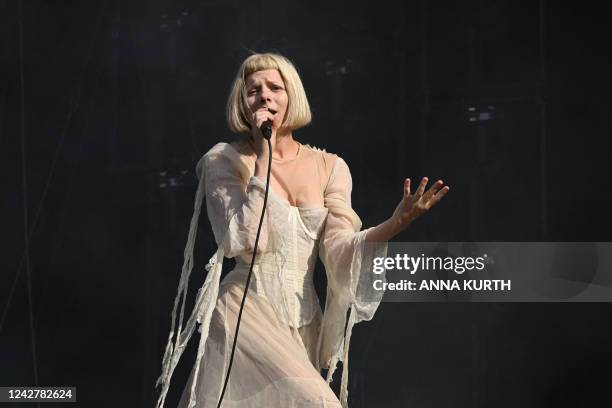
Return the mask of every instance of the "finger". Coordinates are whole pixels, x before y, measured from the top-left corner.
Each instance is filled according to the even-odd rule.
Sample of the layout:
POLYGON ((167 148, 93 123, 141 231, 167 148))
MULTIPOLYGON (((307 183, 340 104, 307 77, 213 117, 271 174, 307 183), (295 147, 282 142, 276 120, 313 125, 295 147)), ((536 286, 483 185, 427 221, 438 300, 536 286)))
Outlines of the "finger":
POLYGON ((449 186, 445 186, 436 193, 433 197, 431 203, 432 206, 436 204, 447 194, 450 189, 450 187, 449 186))
POLYGON ((259 113, 259 112, 255 114, 255 118, 254 120, 255 124, 259 129, 263 123, 267 121, 273 122, 274 116, 270 113, 266 111, 265 113, 263 112, 259 113))
POLYGON ((415 193, 416 196, 422 196, 424 192, 424 190, 428 182, 428 178, 426 177, 424 177, 418 187, 415 193))
POLYGON ((257 120, 261 121, 262 123, 266 121, 273 121, 275 117, 276 116, 269 112, 261 112, 257 113, 257 120))
POLYGON ((258 116, 261 116, 269 118, 271 118, 275 117, 277 113, 276 111, 272 111, 267 108, 260 108, 254 113, 258 116))
POLYGON ((423 196, 423 198, 427 201, 431 199, 443 186, 444 184, 442 180, 437 180, 439 181, 435 182, 423 196))
POLYGON ((266 120, 273 120, 276 116, 275 112, 274 114, 268 111, 263 111, 265 112, 261 112, 261 116, 266 120))
POLYGON ((260 108, 253 112, 253 113, 258 115, 263 114, 267 114, 265 113, 273 114, 277 112, 273 111, 272 111, 266 108, 260 108))
POLYGON ((411 182, 410 178, 407 178, 404 183, 404 198, 408 198, 410 196, 411 182))

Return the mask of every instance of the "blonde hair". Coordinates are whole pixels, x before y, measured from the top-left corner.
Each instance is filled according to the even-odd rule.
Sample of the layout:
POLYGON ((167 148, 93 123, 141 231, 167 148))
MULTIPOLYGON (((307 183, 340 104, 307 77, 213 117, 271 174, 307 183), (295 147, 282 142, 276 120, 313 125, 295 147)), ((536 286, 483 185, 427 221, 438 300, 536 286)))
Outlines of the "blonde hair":
POLYGON ((303 127, 311 122, 311 112, 304 88, 298 73, 291 61, 281 55, 272 53, 254 53, 243 61, 231 88, 227 103, 226 113, 228 126, 233 133, 250 133, 250 124, 246 118, 248 110, 246 87, 246 78, 254 72, 270 69, 276 69, 282 77, 288 96, 288 106, 284 120, 281 126, 288 129, 293 130, 303 127))

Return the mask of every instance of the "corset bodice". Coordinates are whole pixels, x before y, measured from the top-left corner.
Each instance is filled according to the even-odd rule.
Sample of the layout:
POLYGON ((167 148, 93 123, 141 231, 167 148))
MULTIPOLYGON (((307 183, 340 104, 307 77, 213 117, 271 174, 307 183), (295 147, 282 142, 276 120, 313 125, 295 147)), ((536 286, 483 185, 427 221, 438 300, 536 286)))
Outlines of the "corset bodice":
MULTIPOLYGON (((318 253, 319 240, 324 228, 328 209, 324 207, 303 207, 291 206, 287 203, 284 207, 287 222, 279 225, 278 233, 285 242, 285 253, 269 252, 258 253, 253 270, 249 291, 253 291, 260 296, 271 298, 270 301, 281 301, 272 294, 279 293, 275 288, 280 288, 286 302, 290 321, 293 327, 300 327, 309 323, 320 309, 318 298, 314 286, 313 275, 318 253)), ((230 283, 245 283, 250 266, 251 254, 245 254, 236 258, 236 267, 224 278, 222 285, 230 283)))

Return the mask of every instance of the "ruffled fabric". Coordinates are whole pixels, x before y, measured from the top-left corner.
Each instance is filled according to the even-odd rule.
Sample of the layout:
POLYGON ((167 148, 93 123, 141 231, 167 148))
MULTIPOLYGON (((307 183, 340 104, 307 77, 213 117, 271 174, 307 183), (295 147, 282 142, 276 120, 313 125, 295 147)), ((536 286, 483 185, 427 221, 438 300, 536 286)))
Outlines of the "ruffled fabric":
POLYGON ((361 220, 351 207, 352 180, 349 169, 344 160, 338 157, 335 162, 325 194, 325 205, 329 210, 324 235, 320 243, 319 252, 326 270, 328 285, 325 313, 323 318, 319 349, 321 354, 319 358, 322 368, 328 368, 327 381, 331 383, 338 361, 343 361, 343 368, 340 392, 341 403, 346 407, 348 398, 348 353, 353 324, 372 319, 382 299, 383 292, 374 290, 373 281, 377 279, 384 280, 384 274, 376 275, 372 273, 373 258, 378 257, 385 257, 387 252, 387 243, 366 243, 365 239, 368 230, 361 230, 361 220))
MULTIPOLYGON (((316 209, 316 190, 301 196, 303 189, 289 190, 289 199, 305 198, 311 204, 297 208, 270 189, 257 254, 253 299, 259 299, 260 310, 270 310, 276 322, 291 332, 307 357, 316 373, 322 368, 328 369, 327 383, 331 382, 338 361, 343 361, 340 401, 343 407, 348 407, 348 353, 353 324, 372 318, 382 297, 382 292, 374 291, 372 283, 374 279, 384 279, 384 275, 374 275, 371 271, 373 257, 386 256, 387 243, 365 243, 366 230, 361 231, 361 221, 351 207, 352 181, 348 167, 342 158, 304 144, 295 162, 283 164, 286 168, 273 181, 278 186, 288 182, 279 178, 315 160, 319 178, 319 197, 323 197, 324 214, 316 209), (313 278, 307 274, 314 267, 311 256, 304 260, 309 251, 316 256, 317 249, 325 267, 328 283, 325 311, 321 316, 317 297, 304 296, 313 278), (307 232, 305 236, 296 236, 297 227, 307 232), (293 279, 293 287, 287 288, 288 278, 293 279)), ((237 257, 237 269, 229 273, 227 278, 238 273, 250 264, 256 231, 262 209, 265 183, 254 175, 254 157, 243 144, 235 146, 220 142, 206 153, 196 167, 199 180, 181 276, 172 314, 171 328, 162 363, 162 373, 156 382, 161 388, 157 408, 163 407, 173 372, 195 328, 199 323, 200 338, 196 360, 188 386, 190 408, 195 406, 202 361, 206 367, 207 354, 214 343, 210 332, 211 320, 216 306, 220 306, 219 282, 223 257, 237 257), (208 214, 218 248, 207 265, 208 274, 198 293, 193 311, 184 327, 183 322, 187 285, 193 264, 193 251, 200 209, 205 196, 208 214), (174 323, 181 302, 178 326, 174 323)), ((316 385, 317 393, 321 397, 320 406, 334 406, 325 387, 316 385)), ((279 389, 273 393, 284 403, 270 406, 291 406, 292 392, 287 393, 279 389)), ((211 390, 199 398, 218 398, 219 392, 211 390)), ((248 407, 248 397, 241 406, 238 401, 227 406, 248 407)), ((290 390, 298 390, 280 379, 276 384, 284 384, 290 390)), ((233 368, 229 383, 241 369, 233 368)), ((229 320, 217 312, 214 319, 229 320)), ((307 381, 317 385, 317 379, 310 377, 307 381)), ((247 383, 242 383, 244 391, 250 387, 247 383)), ((218 334, 213 327, 213 338, 218 334)), ((236 381, 249 381, 243 377, 236 381)), ((289 340, 286 347, 295 343, 289 340)))

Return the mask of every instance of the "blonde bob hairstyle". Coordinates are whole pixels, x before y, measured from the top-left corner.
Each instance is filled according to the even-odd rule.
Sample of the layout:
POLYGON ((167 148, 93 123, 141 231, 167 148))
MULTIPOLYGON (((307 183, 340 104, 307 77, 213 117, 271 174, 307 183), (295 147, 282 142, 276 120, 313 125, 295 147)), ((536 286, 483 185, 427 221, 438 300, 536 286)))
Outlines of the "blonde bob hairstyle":
POLYGON ((232 86, 227 103, 226 113, 228 126, 232 132, 241 134, 250 132, 250 124, 246 118, 249 111, 247 100, 246 78, 254 72, 270 69, 277 69, 283 79, 288 98, 288 107, 281 127, 291 130, 298 129, 305 126, 311 122, 311 112, 303 85, 295 67, 288 59, 278 54, 270 53, 255 53, 245 59, 241 65, 232 86))

